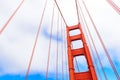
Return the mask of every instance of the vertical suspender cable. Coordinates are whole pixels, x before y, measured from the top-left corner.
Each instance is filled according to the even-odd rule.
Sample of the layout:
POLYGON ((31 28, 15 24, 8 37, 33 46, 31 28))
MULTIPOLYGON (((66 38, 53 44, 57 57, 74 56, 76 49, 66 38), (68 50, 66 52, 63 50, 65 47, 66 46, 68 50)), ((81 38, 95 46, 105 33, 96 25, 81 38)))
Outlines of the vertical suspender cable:
MULTIPOLYGON (((75 69, 76 67, 79 72, 80 70, 78 64, 77 58, 75 56, 74 60, 75 58, 74 62, 75 60, 75 69)), ((71 42, 71 48, 73 48, 73 44, 71 42)), ((78 21, 79 21, 79 20, 78 19, 78 21)))
POLYGON ((47 62, 46 75, 46 80, 48 80, 48 72, 50 59, 50 55, 51 47, 51 41, 52 43, 51 39, 52 41, 52 36, 53 26, 54 14, 55 3, 53 6, 52 18, 51 25, 50 38, 49 44, 48 55, 47 62))
POLYGON ((30 69, 32 61, 34 54, 37 42, 40 31, 43 19, 43 18, 45 11, 47 3, 47 0, 46 0, 43 11, 40 22, 36 36, 34 44, 31 55, 30 59, 27 70, 26 75, 26 80, 28 80, 28 76, 30 69))
MULTIPOLYGON (((78 9, 77 0, 75 0, 76 7, 77 11, 76 9, 77 12, 77 16, 79 24, 80 22, 78 9)), ((76 57, 75 59, 76 63, 78 71, 79 71, 78 63, 76 57)))
MULTIPOLYGON (((79 28, 81 32, 81 38, 82 38, 83 45, 85 50, 85 56, 87 59, 86 59, 88 64, 88 66, 91 76, 92 79, 97 80, 97 76, 96 76, 96 73, 94 67, 91 56, 90 56, 89 49, 88 48, 85 37, 84 37, 84 34, 82 29, 81 26, 79 26, 79 28)), ((77 17, 78 17, 78 21, 79 21, 79 23, 80 23, 80 20, 79 19, 78 5, 77 5, 77 0, 75 0, 75 3, 76 3, 77 17)), ((80 25, 80 24, 79 24, 80 25)))
POLYGON ((82 1, 84 6, 87 12, 92 23, 95 30, 100 41, 106 54, 112 68, 118 80, 120 80, 119 74, 118 74, 116 69, 112 61, 110 56, 104 43, 99 33, 93 20, 85 4, 83 0, 82 1))
POLYGON ((78 7, 77 0, 75 0, 76 8, 77 14, 78 22, 80 22, 79 16, 78 7))
POLYGON ((23 4, 25 0, 22 0, 18 7, 16 9, 9 18, 3 26, 0 31, 0 35, 2 33, 9 23, 13 18, 22 5, 23 4))
MULTIPOLYGON (((93 52, 92 45, 91 46, 90 39, 88 38, 88 43, 90 47, 90 49, 93 57, 93 59, 95 61, 96 69, 98 71, 98 76, 99 76, 100 80, 102 80, 102 77, 101 78, 100 71, 99 71, 98 65, 96 59, 95 59, 94 51, 93 52)), ((87 36, 88 37, 88 36, 87 36)), ((105 74, 104 75, 105 75, 105 74)), ((106 78, 105 78, 106 79, 106 78)))
POLYGON ((65 24, 67 27, 67 24, 63 15, 60 9, 56 0, 54 0, 59 11, 61 16, 62 17, 65 24))
MULTIPOLYGON (((64 54, 63 49, 63 43, 61 43, 61 47, 62 59, 62 80, 64 80, 64 63, 63 52, 64 54)), ((62 18, 61 21, 61 37, 63 42, 63 38, 62 27, 63 27, 62 22, 62 18)))
POLYGON ((77 58, 75 56, 75 61, 77 68, 78 72, 80 72, 80 70, 78 64, 77 58))
MULTIPOLYGON (((92 64, 92 60, 90 54, 88 54, 89 52, 89 49, 85 50, 88 51, 88 53, 86 54, 88 65, 88 67, 91 73, 91 75, 93 78, 93 79, 97 80, 96 71, 95 73, 93 62, 92 64), (92 67, 91 68, 91 66, 92 66, 92 67), (92 73, 92 71, 93 71, 93 72, 92 73)), ((83 42, 83 46, 86 48, 84 49, 88 48, 87 45, 84 35, 83 31, 81 27, 79 27, 80 29, 83 42)), ((77 13, 78 21, 80 24, 79 13, 78 7, 77 0, 75 0, 77 13)))
MULTIPOLYGON (((84 20, 88 32, 94 48, 94 47, 96 55, 97 54, 97 57, 98 57, 99 62, 102 69, 102 71, 106 80, 108 80, 106 75, 104 69, 97 50, 93 40, 92 35, 89 29, 82 10, 78 0, 78 3, 81 11, 81 14, 83 16, 83 20, 84 20)), ((101 72, 98 70, 98 72, 101 72)), ((89 39, 89 38, 88 38, 89 39)), ((90 41, 90 40, 89 41, 90 41)), ((89 42, 90 43, 90 42, 89 42)), ((96 62, 96 61, 95 61, 96 62)), ((97 64, 96 64, 97 65, 97 64)))
POLYGON ((58 37, 59 33, 58 35, 59 31, 58 33, 59 27, 59 13, 58 13, 57 26, 57 48, 56 61, 56 80, 58 80, 58 37))
MULTIPOLYGON (((68 56, 67 58, 67 52, 66 43, 67 45, 66 40, 66 27, 64 30, 64 46, 65 58, 65 59, 68 64, 68 58, 67 60, 68 56)), ((68 71, 68 65, 66 63, 66 80, 68 80, 68 75, 67 77, 68 73, 67 75, 68 71)))
MULTIPOLYGON (((84 27, 85 31, 86 35, 87 34, 88 42, 90 46, 91 52, 93 56, 93 58, 95 62, 96 68, 98 72, 98 76, 100 77, 100 80, 102 80, 99 69, 98 70, 98 65, 95 59, 95 55, 93 54, 93 50, 91 44, 90 45, 90 40, 88 36, 87 32, 88 28, 89 29, 86 21, 82 10, 80 4, 78 0, 78 5, 80 8, 81 15, 80 15, 82 23, 83 23, 84 20, 85 24, 86 28, 87 26, 87 30, 85 29, 84 27), (83 20, 82 18, 83 16, 83 20)), ((89 34, 91 39, 92 39, 91 33, 88 31, 89 34)), ((94 47, 95 47, 95 46, 94 45, 94 47)))
MULTIPOLYGON (((97 72, 98 71, 98 75, 100 78, 100 80, 102 80, 99 69, 98 69, 98 65, 96 59, 95 61, 95 56, 93 51, 92 46, 90 43, 90 40, 87 33, 86 28, 85 30, 86 36, 88 40, 89 47, 91 51, 91 55, 93 56, 93 62, 94 60, 96 67, 97 72)), ((85 22, 85 24, 86 24, 86 23, 85 22)))
POLYGON ((116 12, 120 15, 120 8, 111 0, 106 0, 116 12))

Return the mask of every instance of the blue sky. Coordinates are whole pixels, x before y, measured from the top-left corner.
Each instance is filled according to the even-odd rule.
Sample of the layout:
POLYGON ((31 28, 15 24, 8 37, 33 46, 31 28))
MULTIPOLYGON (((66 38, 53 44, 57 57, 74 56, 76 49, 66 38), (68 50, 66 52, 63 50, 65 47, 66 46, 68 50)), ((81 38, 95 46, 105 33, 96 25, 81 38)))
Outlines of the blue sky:
MULTIPOLYGON (((25 0, 24 4, 22 6, 15 16, 14 16, 12 20, 2 34, 0 34, 0 80, 25 80, 25 75, 29 61, 30 56, 31 54, 31 50, 32 50, 35 37, 38 27, 42 12, 45 0, 25 0)), ((120 23, 120 15, 117 14, 105 0, 85 0, 86 3, 93 19, 99 31, 112 59, 119 74, 120 76, 120 54, 119 56, 120 50, 120 30, 119 32, 120 28, 119 29, 120 23)), ((53 1, 49 0, 47 5, 46 12, 44 16, 43 21, 36 48, 35 53, 31 67, 30 73, 29 76, 29 80, 44 80, 45 78, 46 66, 47 61, 46 57, 48 54, 48 48, 50 32, 51 17, 52 13, 53 1)), ((106 56, 93 28, 87 15, 85 11, 84 10, 85 17, 89 26, 90 30, 91 28, 92 37, 94 37, 94 41, 100 56, 105 71, 109 80, 116 80, 112 69, 111 68, 106 56)), ((57 0, 62 11, 66 21, 69 26, 74 25, 78 23, 77 18, 74 0, 60 0, 62 1, 57 0)), ((57 8, 55 8, 55 15, 54 20, 52 41, 51 52, 50 60, 49 73, 49 80, 55 80, 56 66, 56 47, 57 33, 56 28, 57 30, 57 23, 56 25, 57 19, 57 8)), ((6 0, 1 0, 0 5, 0 30, 4 24, 11 14, 15 10, 17 6, 21 1, 22 0, 14 0, 10 1, 6 0)), ((63 26, 61 30, 59 26, 59 35, 58 39, 59 49, 59 57, 58 61, 59 67, 58 73, 59 71, 59 80, 62 80, 61 76, 62 72, 61 67, 62 66, 61 61, 61 44, 64 43, 64 39, 61 36, 60 32, 65 30, 65 26, 64 28, 63 26)), ((65 78, 68 78, 67 70, 67 59, 68 58, 64 57, 64 66, 65 78)), ((80 67, 80 68, 85 69, 85 60, 81 58, 78 62, 80 67)), ((118 0, 113 0, 119 7, 120 5, 120 1, 118 0)), ((103 76, 103 72, 102 74, 101 68, 99 68, 101 72, 100 74, 103 76)), ((73 45, 78 47, 78 44, 73 45)), ((73 34, 77 32, 73 32, 72 34, 73 34)), ((85 9, 82 6, 83 10, 85 9)), ((102 77, 103 79, 104 80, 104 77, 102 77)))
MULTIPOLYGON (((7 75, 1 76, 0 75, 0 80, 25 80, 25 75, 15 74, 17 75, 8 74, 7 75)), ((31 80, 45 80, 45 78, 46 80, 45 75, 42 74, 44 73, 33 73, 35 74, 30 74, 28 79, 31 80)), ((55 78, 55 74, 53 73, 49 73, 49 75, 48 80, 57 80, 55 78)), ((61 75, 62 76, 60 73, 58 79, 61 79, 61 75)), ((67 77, 63 78, 66 79, 66 78, 67 77)))

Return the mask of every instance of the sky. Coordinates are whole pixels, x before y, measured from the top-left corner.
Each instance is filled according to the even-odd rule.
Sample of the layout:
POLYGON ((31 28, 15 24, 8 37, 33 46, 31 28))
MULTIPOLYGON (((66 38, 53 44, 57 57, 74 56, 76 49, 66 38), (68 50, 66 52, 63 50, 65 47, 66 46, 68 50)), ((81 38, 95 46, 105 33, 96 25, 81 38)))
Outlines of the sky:
MULTIPOLYGON (((32 50, 36 34, 39 24, 42 13, 45 0, 25 0, 22 6, 21 7, 7 26, 0 36, 0 80, 25 80, 25 76, 27 69, 32 50)), ((119 29, 120 23, 120 15, 116 13, 116 11, 104 0, 84 0, 96 25, 103 40, 112 59, 119 74, 120 76, 120 54, 119 56, 120 50, 120 33, 119 29)), ((46 65, 48 52, 48 47, 50 34, 51 18, 53 7, 53 2, 52 0, 48 0, 47 6, 45 12, 45 13, 41 27, 37 44, 31 67, 29 76, 29 80, 45 80, 46 65)), ((85 17, 90 29, 93 37, 103 65, 106 73, 109 80, 117 80, 111 68, 106 56, 93 27, 88 17, 82 4, 80 3, 82 7, 85 17)), ((74 0, 57 0, 59 6, 66 21, 69 27, 70 26, 78 24, 76 9, 74 0)), ((52 41, 51 52, 50 60, 49 73, 49 77, 48 75, 49 80, 55 80, 56 67, 55 62, 56 64, 56 53, 57 31, 57 17, 58 11, 56 6, 55 9, 55 15, 54 20, 52 41)), ((22 0, 1 0, 0 5, 0 29, 2 28, 5 23, 14 11, 18 5, 22 0)), ((65 31, 65 26, 61 28, 59 26, 59 34, 58 38, 59 50, 59 58, 58 60, 59 68, 58 72, 59 76, 59 80, 62 80, 61 59, 62 54, 60 54, 62 49, 61 46, 65 41, 61 36, 61 31, 65 31)), ((79 61, 79 65, 82 70, 86 70, 86 63, 83 56, 79 61)), ((64 55, 64 65, 65 79, 69 78, 68 77, 67 70, 68 72, 67 65, 67 59, 64 55)), ((112 0, 117 4, 120 8, 120 1, 118 0, 112 0)), ((76 42, 73 46, 74 47, 78 47, 77 43, 76 42)), ((102 79, 105 80, 102 72, 101 70, 102 79)), ((70 34, 74 34, 78 32, 73 32, 70 34)), ((83 28, 84 30, 84 25, 83 28)), ((85 36, 87 35, 86 33, 85 36)))

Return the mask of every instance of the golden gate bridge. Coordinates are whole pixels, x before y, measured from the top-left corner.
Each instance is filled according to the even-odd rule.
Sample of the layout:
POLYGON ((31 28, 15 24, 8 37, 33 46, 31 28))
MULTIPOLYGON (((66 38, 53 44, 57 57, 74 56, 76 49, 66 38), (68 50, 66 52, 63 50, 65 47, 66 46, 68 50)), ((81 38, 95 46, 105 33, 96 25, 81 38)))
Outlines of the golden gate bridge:
MULTIPOLYGON (((85 17, 84 12, 85 11, 89 17, 89 18, 97 36, 101 44, 108 61, 113 71, 114 75, 116 79, 114 80, 120 80, 120 76, 118 72, 117 67, 115 66, 110 54, 109 53, 105 45, 104 40, 105 39, 102 39, 101 35, 94 21, 84 0, 76 0, 74 1, 76 6, 76 13, 78 22, 79 23, 74 25, 68 26, 68 25, 59 5, 57 1, 55 0, 54 0, 53 4, 53 8, 51 17, 50 32, 50 36, 48 45, 48 53, 46 56, 47 61, 46 72, 46 79, 44 80, 49 80, 48 76, 49 72, 49 67, 50 65, 52 40, 54 24, 56 24, 57 39, 56 46, 56 50, 54 50, 56 53, 56 75, 55 79, 58 80, 58 69, 59 63, 58 65, 59 51, 59 46, 60 46, 58 42, 59 34, 60 34, 63 40, 65 40, 66 41, 61 44, 61 53, 62 57, 61 59, 62 65, 61 70, 62 68, 62 80, 65 80, 64 75, 65 73, 64 69, 64 65, 63 61, 66 60, 68 65, 66 68, 67 69, 66 73, 70 74, 69 75, 67 80, 69 79, 70 80, 109 80, 109 79, 106 72, 105 71, 103 64, 101 60, 99 52, 94 41, 94 37, 93 37, 88 24, 85 17), (80 57, 84 57, 85 61, 86 59, 86 64, 88 68, 86 71, 82 71, 79 66, 81 66, 77 64, 79 63, 78 58, 82 58, 80 57), (74 48, 74 42, 78 42, 76 44, 82 43, 76 48, 74 48), (79 32, 73 35, 69 34, 73 31, 75 32, 79 32), (55 14, 56 12, 57 14, 57 19, 55 22, 55 14), (55 6, 57 9, 57 11, 55 12, 55 6), (81 7, 81 3, 83 6, 83 7, 81 7), (84 7, 84 10, 82 8, 84 7), (62 29, 63 27, 64 31, 62 29), (96 59, 97 57, 97 61, 96 59), (60 31, 62 32, 59 32, 60 31)), ((34 42, 33 48, 31 54, 26 72, 26 76, 25 80, 29 80, 28 78, 30 71, 32 63, 35 53, 36 47, 40 33, 44 17, 44 15, 46 11, 46 7, 48 3, 48 0, 46 0, 44 6, 41 17, 40 21, 36 35, 34 42)), ((15 15, 17 15, 18 9, 19 11, 21 7, 25 1, 26 0, 22 0, 20 4, 18 5, 16 9, 11 15, 4 25, 2 27, 0 31, 0 34, 1 36, 5 29, 6 30, 8 25, 15 15)), ((111 0, 106 0, 106 4, 107 2, 111 8, 111 10, 113 9, 119 17, 120 15, 120 8, 111 0)), ((42 44, 41 46, 43 46, 42 44)))

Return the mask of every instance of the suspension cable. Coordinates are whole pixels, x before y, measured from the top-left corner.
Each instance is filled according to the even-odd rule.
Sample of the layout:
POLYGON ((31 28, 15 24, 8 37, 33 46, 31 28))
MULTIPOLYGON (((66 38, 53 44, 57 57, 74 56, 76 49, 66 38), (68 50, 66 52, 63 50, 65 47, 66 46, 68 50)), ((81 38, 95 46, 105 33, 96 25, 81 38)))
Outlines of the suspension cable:
MULTIPOLYGON (((61 43, 61 47, 62 59, 61 58, 62 62, 62 80, 64 80, 64 67, 63 62, 64 64, 63 52, 64 54, 63 49, 63 43, 61 43)), ((63 39, 62 26, 63 28, 62 22, 62 18, 61 21, 61 38, 63 39)))
MULTIPOLYGON (((86 33, 87 33, 88 30, 88 34, 89 34, 90 38, 91 39, 92 43, 95 50, 96 55, 97 54, 97 57, 98 57, 99 62, 102 69, 102 71, 104 75, 106 80, 107 80, 107 77, 105 73, 104 69, 94 42, 92 37, 92 35, 89 29, 86 20, 85 20, 85 16, 84 16, 82 9, 78 0, 78 4, 79 4, 80 10, 81 11, 81 15, 83 16, 83 19, 85 23, 85 26, 86 26, 87 30, 86 33)), ((88 40, 90 45, 90 40, 88 40)), ((98 72, 100 72, 99 69, 98 69, 98 72)), ((100 80, 102 80, 101 78, 100 80)), ((97 64, 96 65, 98 66, 97 64)), ((96 63, 96 61, 95 62, 96 63)), ((89 38, 88 38, 89 39, 89 38)), ((90 47, 91 48, 91 47, 90 47)), ((91 49, 92 50, 92 49, 91 49)), ((92 51, 93 52, 93 51, 92 51)), ((94 56, 94 55, 93 55, 94 56)), ((98 68, 98 67, 97 67, 98 68)), ((100 75, 100 74, 99 74, 100 75)))
POLYGON ((9 18, 3 26, 0 31, 0 34, 2 34, 2 33, 5 29, 9 23, 13 18, 20 8, 24 2, 26 0, 22 0, 21 2, 16 9, 9 18))
MULTIPOLYGON (((100 80, 102 80, 102 78, 100 74, 100 71, 98 67, 98 65, 94 53, 93 49, 92 49, 92 44, 90 43, 90 39, 88 38, 88 43, 90 47, 91 53, 93 57, 93 59, 95 61, 96 69, 98 71, 98 76, 99 76, 100 80)), ((105 71, 104 71, 104 76, 105 76, 105 71)), ((103 68, 102 71, 103 71, 103 68)), ((88 37, 88 36, 87 36, 88 37)), ((106 77, 105 78, 106 78, 106 77)))
POLYGON ((120 15, 120 8, 111 0, 106 0, 116 12, 120 15))
MULTIPOLYGON (((75 60, 76 66, 78 71, 80 71, 78 64, 78 62, 75 56, 75 60)), ((71 42, 71 48, 73 48, 73 44, 71 42)))
POLYGON ((50 36, 49 46, 48 53, 47 63, 46 74, 46 80, 48 80, 48 72, 49 66, 50 58, 51 46, 52 38, 53 26, 54 14, 55 3, 54 3, 52 15, 51 27, 50 36))
POLYGON ((75 0, 76 8, 77 14, 78 22, 80 22, 79 15, 78 7, 77 0, 75 0))
POLYGON ((56 61, 56 80, 58 80, 58 37, 59 31, 58 33, 59 28, 58 30, 59 26, 59 13, 58 13, 57 26, 57 48, 56 61))
POLYGON ((60 9, 56 0, 53 1, 55 2, 60 13, 62 18, 63 18, 63 20, 66 26, 67 26, 67 24, 63 15, 60 9))
POLYGON ((27 70, 26 75, 26 80, 28 80, 28 76, 32 62, 35 51, 36 46, 38 39, 41 28, 42 23, 45 11, 47 3, 47 0, 46 0, 43 11, 39 25, 38 29, 34 43, 34 44, 31 55, 30 59, 27 70))
POLYGON ((76 57, 75 56, 75 61, 77 68, 78 72, 80 72, 79 66, 78 65, 78 61, 76 57))
MULTIPOLYGON (((64 35, 63 33, 64 37, 63 36, 64 40, 64 46, 65 58, 65 59, 68 64, 68 60, 67 57, 68 59, 67 55, 67 51, 66 44, 67 46, 66 39, 66 34, 65 36, 66 32, 66 27, 64 30, 64 35)), ((67 77, 68 69, 68 65, 66 63, 66 80, 68 80, 68 75, 67 77)))
POLYGON ((112 68, 118 80, 120 80, 119 74, 118 74, 116 69, 112 61, 110 56, 104 43, 99 33, 93 20, 86 6, 86 5, 83 0, 82 1, 84 6, 87 12, 92 23, 95 30, 100 41, 106 54, 112 68))
MULTIPOLYGON (((98 65, 95 59, 95 55, 93 53, 92 45, 90 44, 90 40, 88 36, 87 32, 88 28, 89 29, 86 21, 81 7, 79 2, 78 0, 78 5, 80 8, 81 15, 80 13, 80 15, 82 24, 84 22, 86 23, 84 24, 87 28, 87 29, 85 28, 84 27, 85 31, 85 32, 87 35, 86 35, 88 39, 88 41, 92 55, 95 62, 96 68, 98 72, 98 76, 100 77, 100 80, 102 80, 99 69, 98 70, 98 65), (83 16, 83 20, 82 18, 83 16)), ((90 31, 88 31, 91 39, 92 39, 92 37, 90 31)))

